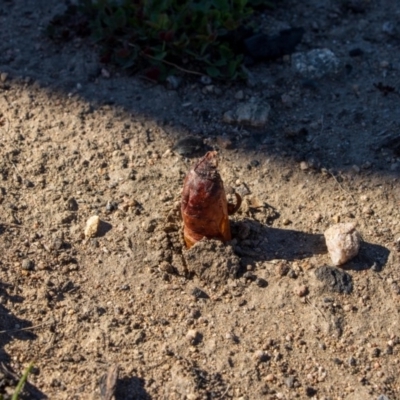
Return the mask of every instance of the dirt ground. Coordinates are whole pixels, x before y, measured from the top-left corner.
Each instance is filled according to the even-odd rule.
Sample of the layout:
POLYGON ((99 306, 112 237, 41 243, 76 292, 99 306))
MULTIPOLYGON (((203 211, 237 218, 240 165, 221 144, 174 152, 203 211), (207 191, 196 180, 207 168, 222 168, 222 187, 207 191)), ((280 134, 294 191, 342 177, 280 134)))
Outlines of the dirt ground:
POLYGON ((66 7, 61 0, 3 0, 0 5, 0 391, 8 398, 29 361, 36 364, 22 399, 104 399, 104 375, 110 367, 118 365, 115 399, 307 399, 330 400, 400 399, 400 200, 398 143, 387 140, 399 130, 400 49, 399 10, 395 1, 286 0, 264 20, 266 26, 305 27, 305 36, 297 51, 328 47, 342 62, 338 74, 309 80, 294 72, 290 57, 250 67, 253 84, 212 82, 206 86, 195 77, 186 75, 176 91, 101 64, 90 42, 76 39, 60 47, 41 33, 50 19, 66 7), (220 151, 220 172, 226 186, 242 194, 244 201, 240 211, 231 218, 234 240, 226 245, 211 241, 201 242, 188 252, 183 246, 179 205, 183 180, 192 163, 210 147, 220 151), (332 269, 322 233, 336 222, 356 222, 363 241, 359 256, 340 268, 332 269), (272 106, 267 125, 262 129, 228 124, 223 119, 224 113, 251 99, 272 106), (98 237, 87 239, 84 235, 86 220, 96 214, 102 221, 98 237), (178 141, 190 135, 198 140, 194 149, 178 141))

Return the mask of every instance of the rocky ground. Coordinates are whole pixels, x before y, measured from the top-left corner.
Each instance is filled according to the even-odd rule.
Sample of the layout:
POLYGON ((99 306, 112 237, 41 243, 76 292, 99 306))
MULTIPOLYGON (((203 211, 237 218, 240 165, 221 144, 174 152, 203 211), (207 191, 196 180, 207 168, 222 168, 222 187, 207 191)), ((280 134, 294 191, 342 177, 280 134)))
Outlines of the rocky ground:
POLYGON ((234 84, 202 81, 187 75, 175 91, 101 64, 89 41, 74 40, 63 47, 50 41, 42 32, 48 21, 65 7, 62 1, 6 0, 0 6, 0 391, 9 397, 28 362, 36 363, 22 399, 106 399, 104 374, 118 364, 115 399, 313 399, 323 400, 400 399, 400 302, 400 202, 399 107, 400 47, 399 12, 394 1, 284 1, 276 11, 257 17, 270 29, 304 26, 305 35, 294 56, 252 66, 248 82, 234 84), (188 251, 183 245, 179 204, 183 180, 194 160, 210 148, 220 150, 220 172, 228 192, 237 191, 244 197, 242 207, 231 220, 234 239, 228 245, 205 240, 188 251), (337 222, 357 222, 363 242, 358 256, 340 268, 333 267, 326 249, 323 232, 337 222), (98 237, 88 238, 84 235, 86 221, 95 214, 102 220, 98 237), (322 54, 323 62, 315 62, 315 54, 322 54), (330 49, 310 54, 314 49, 330 49))

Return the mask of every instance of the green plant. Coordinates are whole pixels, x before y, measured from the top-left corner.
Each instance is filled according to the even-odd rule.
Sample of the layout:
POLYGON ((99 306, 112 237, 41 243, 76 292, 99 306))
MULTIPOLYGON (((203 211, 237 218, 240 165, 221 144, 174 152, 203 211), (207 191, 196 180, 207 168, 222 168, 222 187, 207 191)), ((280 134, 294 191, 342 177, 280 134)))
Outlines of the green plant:
POLYGON ((79 11, 88 18, 93 37, 102 47, 102 61, 115 63, 125 68, 149 66, 147 73, 153 80, 163 80, 174 68, 188 70, 209 75, 214 78, 236 79, 241 73, 240 67, 243 56, 233 51, 227 38, 229 33, 241 26, 252 13, 248 0, 79 0, 79 11))
MULTIPOLYGON (((23 389, 24 386, 27 381, 28 377, 32 370, 34 365, 32 361, 28 366, 24 372, 24 373, 20 379, 16 387, 13 395, 12 396, 11 400, 18 400, 19 396, 19 395, 23 389)), ((0 393, 0 400, 2 400, 4 399, 2 395, 0 393)))

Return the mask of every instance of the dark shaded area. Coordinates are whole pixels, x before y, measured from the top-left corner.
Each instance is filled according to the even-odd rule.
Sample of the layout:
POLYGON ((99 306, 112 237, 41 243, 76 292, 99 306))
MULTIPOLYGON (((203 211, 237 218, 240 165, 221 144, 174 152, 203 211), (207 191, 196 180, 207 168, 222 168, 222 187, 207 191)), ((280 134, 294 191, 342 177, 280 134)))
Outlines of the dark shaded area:
POLYGON ((254 30, 244 26, 240 27, 227 33, 225 37, 231 47, 236 53, 245 55, 245 62, 248 66, 255 62, 276 60, 284 55, 292 54, 296 50, 296 46, 300 43, 305 32, 304 28, 301 27, 282 30, 276 35, 268 35, 264 33, 255 33, 254 30))
MULTIPOLYGON (((363 101, 348 98, 349 79, 362 78, 366 85, 371 85, 380 79, 372 75, 366 80, 364 65, 357 60, 351 62, 353 69, 350 76, 339 74, 333 83, 329 78, 301 80, 285 66, 279 74, 272 62, 268 70, 269 80, 252 89, 257 96, 267 93, 266 99, 280 114, 261 134, 249 128, 251 134, 238 140, 236 136, 236 127, 225 126, 221 128, 215 121, 219 120, 228 105, 215 106, 219 100, 211 96, 207 98, 208 105, 199 98, 199 104, 189 114, 183 107, 178 117, 176 104, 167 104, 167 111, 163 111, 157 101, 157 95, 165 93, 163 89, 146 83, 138 89, 134 80, 130 81, 127 73, 117 77, 116 71, 111 71, 111 77, 103 76, 102 68, 109 68, 106 64, 98 63, 99 55, 91 52, 92 40, 79 38, 87 33, 78 28, 83 22, 76 19, 73 8, 68 18, 69 23, 76 24, 80 36, 76 36, 77 46, 87 48, 85 55, 80 51, 73 53, 68 43, 65 47, 48 39, 48 35, 35 31, 38 25, 46 27, 55 15, 67 11, 67 5, 55 7, 49 2, 24 2, 20 0, 5 3, 2 13, 4 22, 3 35, 9 32, 21 13, 29 13, 32 26, 25 27, 12 36, 13 43, 8 54, 5 50, 0 57, 0 70, 9 73, 7 80, 0 83, 0 89, 5 95, 12 85, 23 83, 25 77, 50 90, 57 95, 72 93, 92 103, 89 112, 107 105, 120 106, 136 118, 156 121, 173 141, 189 134, 201 140, 206 137, 223 134, 232 141, 231 149, 239 149, 244 152, 259 151, 267 157, 273 153, 286 160, 298 162, 305 160, 318 171, 319 167, 349 170, 353 164, 361 166, 367 160, 371 162, 368 173, 379 171, 391 175, 398 175, 398 167, 390 168, 381 153, 384 148, 399 154, 398 134, 391 135, 388 143, 377 143, 372 136, 361 147, 357 147, 357 130, 353 124, 364 123, 376 136, 374 125, 384 128, 393 125, 393 131, 397 131, 396 114, 387 119, 381 106, 372 108, 367 104, 373 104, 373 94, 369 94, 363 101), (285 111, 280 97, 292 87, 296 88, 302 96, 308 98, 308 104, 304 105, 294 99, 296 107, 285 111), (151 110, 142 108, 141 103, 144 96, 141 89, 148 90, 147 96, 154 96, 154 106, 151 110), (323 122, 320 131, 308 130, 310 123, 320 118, 323 122), (332 103, 327 94, 335 92, 336 106, 332 103), (40 50, 25 43, 31 43, 33 35, 40 50), (289 117, 295 114, 300 117, 295 124, 289 117), (77 81, 82 84, 82 89, 76 92, 77 81), (41 61, 37 63, 38 53, 41 61), (332 104, 326 108, 324 104, 332 104), (97 79, 101 84, 97 86, 97 79)), ((301 38, 302 27, 282 31, 274 40, 286 40, 286 44, 275 46, 283 53, 289 53, 290 48, 301 38)), ((185 75, 185 83, 178 88, 175 103, 188 100, 184 95, 189 83, 198 82, 198 77, 185 75)), ((254 34, 253 29, 244 29, 231 38, 237 44, 250 39, 254 34)), ((397 97, 391 94, 383 97, 384 107, 394 107, 392 98, 397 97)), ((345 6, 345 17, 350 18, 358 6, 345 6)), ((317 31, 314 47, 326 45, 317 31)), ((55 25, 61 28, 65 25, 63 20, 54 20, 55 25)), ((70 38, 70 33, 60 31, 60 36, 70 38)), ((349 43, 349 49, 357 47, 358 43, 349 43)), ((315 36, 312 30, 307 30, 307 35, 315 36)), ((365 12, 370 11, 362 1, 365 12)), ((336 53, 336 46, 332 45, 332 50, 336 53)), ((288 10, 287 15, 296 12, 288 10)))
POLYGON ((390 134, 386 136, 377 143, 377 146, 381 148, 385 148, 390 150, 395 154, 400 157, 400 134, 396 132, 390 134))
POLYGON ((208 151, 212 150, 210 146, 206 145, 201 138, 193 136, 188 136, 181 139, 176 142, 172 149, 182 156, 190 157, 194 157, 198 156, 203 155, 208 151))
MULTIPOLYGON (((243 43, 245 54, 255 61, 261 61, 274 60, 286 55, 290 55, 295 51, 297 46, 301 41, 305 31, 304 28, 294 28, 283 30, 277 35, 271 36, 261 33, 247 38, 243 43)), ((251 64, 251 62, 247 62, 247 64, 251 64)))
POLYGON ((334 292, 341 293, 350 294, 353 289, 353 284, 351 275, 340 269, 332 267, 326 265, 315 269, 315 275, 318 280, 325 283, 327 288, 334 292))
MULTIPOLYGON (((288 229, 275 228, 251 219, 246 219, 236 222, 231 222, 233 237, 237 239, 237 244, 234 245, 235 253, 241 257, 241 266, 252 265, 257 261, 267 261, 275 259, 281 259, 290 261, 308 258, 318 254, 323 254, 327 253, 324 234, 314 234, 288 229)), ((347 270, 355 270, 357 271, 371 269, 378 273, 387 263, 390 251, 383 246, 366 242, 363 242, 358 255, 341 267, 347 270)), ((339 280, 339 275, 334 277, 339 280)))
POLYGON ((115 399, 118 400, 151 400, 152 398, 146 391, 144 387, 145 383, 144 379, 135 376, 133 377, 125 377, 118 379, 116 384, 115 399))
POLYGON ((111 224, 102 220, 100 222, 98 233, 98 237, 104 237, 113 227, 111 224))
MULTIPOLYGON (((17 317, 8 309, 3 305, 9 302, 14 303, 22 303, 24 299, 20 296, 9 293, 13 290, 13 285, 5 284, 0 282, 0 295, 3 301, 0 305, 0 389, 0 393, 5 393, 5 388, 15 388, 24 371, 14 371, 10 365, 11 357, 4 349, 7 344, 13 340, 30 341, 36 340, 36 335, 31 330, 23 330, 32 326, 31 322, 17 317)), ((28 378, 28 382, 25 384, 23 393, 19 397, 21 400, 26 399, 46 399, 47 396, 30 383, 28 378)))
POLYGON ((386 247, 376 244, 366 242, 362 242, 359 253, 356 257, 345 264, 343 268, 347 270, 354 270, 359 271, 364 270, 371 269, 376 272, 380 272, 384 267, 387 263, 390 252, 386 247))
POLYGON ((313 234, 287 229, 274 228, 251 219, 245 219, 238 222, 232 222, 233 237, 238 238, 238 243, 235 247, 235 251, 239 256, 247 258, 252 258, 256 261, 266 261, 276 259, 281 259, 292 260, 308 258, 316 254, 323 254, 327 252, 324 238, 322 234, 313 234), (266 240, 257 246, 257 241, 266 240), (254 250, 255 246, 259 248, 259 252, 254 250), (243 233, 245 231, 245 238, 243 239, 243 233))

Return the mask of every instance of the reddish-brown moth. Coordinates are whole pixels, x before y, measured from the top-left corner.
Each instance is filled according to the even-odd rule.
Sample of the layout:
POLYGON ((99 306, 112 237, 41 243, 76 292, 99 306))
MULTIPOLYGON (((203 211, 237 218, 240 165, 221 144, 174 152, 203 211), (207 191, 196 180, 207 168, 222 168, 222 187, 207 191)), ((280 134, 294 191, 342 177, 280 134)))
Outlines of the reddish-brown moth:
POLYGON ((184 224, 184 237, 186 245, 189 248, 204 237, 211 239, 217 239, 225 242, 231 240, 231 233, 228 215, 235 213, 239 208, 241 204, 241 197, 236 193, 237 204, 228 203, 225 192, 223 182, 217 169, 218 165, 218 155, 216 151, 211 151, 198 161, 185 178, 182 195, 181 207, 181 211, 184 224))

